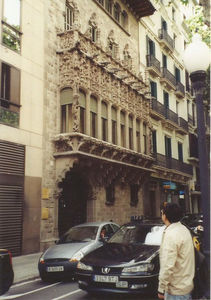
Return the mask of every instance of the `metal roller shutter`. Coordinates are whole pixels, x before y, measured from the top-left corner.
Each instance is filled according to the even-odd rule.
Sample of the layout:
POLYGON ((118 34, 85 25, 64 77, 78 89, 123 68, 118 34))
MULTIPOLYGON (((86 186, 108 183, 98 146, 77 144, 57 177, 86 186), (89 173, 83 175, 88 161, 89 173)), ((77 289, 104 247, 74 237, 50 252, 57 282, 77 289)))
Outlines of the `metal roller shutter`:
POLYGON ((10 250, 14 256, 21 255, 22 234, 23 212, 24 184, 24 172, 25 150, 25 146, 4 141, 0 141, 0 248, 6 248, 10 250))

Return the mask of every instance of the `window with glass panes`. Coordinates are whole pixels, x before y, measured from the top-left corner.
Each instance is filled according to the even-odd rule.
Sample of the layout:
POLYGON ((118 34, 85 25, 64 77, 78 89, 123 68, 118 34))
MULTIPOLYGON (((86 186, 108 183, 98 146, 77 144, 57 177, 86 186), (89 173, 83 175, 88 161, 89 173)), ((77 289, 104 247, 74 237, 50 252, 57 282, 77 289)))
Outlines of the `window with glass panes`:
POLYGON ((143 151, 144 149, 144 154, 147 154, 147 127, 145 123, 143 123, 143 136, 144 148, 143 151))
POLYGON ((80 118, 80 123, 79 130, 81 133, 85 133, 85 117, 86 101, 86 94, 83 92, 85 91, 79 90, 79 102, 80 118))
POLYGON ((90 135, 93 137, 97 137, 97 99, 93 96, 91 96, 90 99, 90 135))
POLYGON ((157 99, 157 83, 153 81, 150 81, 151 92, 151 96, 155 99, 157 99))
POLYGON ((126 113, 122 112, 120 114, 120 122, 121 138, 121 146, 124 147, 126 146, 125 141, 125 137, 126 139, 125 134, 126 134, 125 129, 125 114, 126 113))
POLYGON ((21 34, 22 34, 20 30, 20 19, 21 1, 19 0, 4 0, 3 3, 3 10, 2 31, 2 43, 6 46, 12 50, 19 52, 21 48, 21 34))
POLYGON ((68 5, 68 3, 66 3, 65 12, 64 26, 65 30, 70 30, 74 22, 74 15, 73 8, 68 5))
POLYGON ((157 153, 157 134, 156 130, 152 130, 152 149, 153 153, 157 153))
POLYGON ((111 14, 112 14, 112 0, 105 0, 106 2, 105 3, 105 7, 107 11, 111 14))
POLYGON ((132 116, 129 116, 129 148, 132 149, 133 149, 133 120, 132 116))
POLYGON ((182 143, 178 142, 178 160, 182 162, 183 162, 183 147, 182 143))
POLYGON ((117 2, 114 6, 114 17, 117 22, 120 22, 120 11, 121 11, 120 7, 118 3, 117 2))
POLYGON ((115 107, 112 107, 111 114, 112 112, 112 143, 115 144, 117 143, 117 111, 115 107))
POLYGON ((67 89, 63 89, 60 94, 61 113, 61 132, 64 133, 68 133, 72 131, 73 125, 72 105, 73 103, 73 90, 70 88, 65 88, 67 89))
POLYGON ((107 105, 106 103, 102 101, 101 108, 101 113, 102 129, 102 140, 107 141, 108 131, 108 114, 107 105))
POLYGON ((165 136, 165 155, 169 158, 173 157, 172 156, 171 142, 171 138, 167 136, 165 136))
POLYGON ((136 144, 137 152, 140 152, 141 150, 140 135, 140 121, 138 120, 136 120, 136 144))

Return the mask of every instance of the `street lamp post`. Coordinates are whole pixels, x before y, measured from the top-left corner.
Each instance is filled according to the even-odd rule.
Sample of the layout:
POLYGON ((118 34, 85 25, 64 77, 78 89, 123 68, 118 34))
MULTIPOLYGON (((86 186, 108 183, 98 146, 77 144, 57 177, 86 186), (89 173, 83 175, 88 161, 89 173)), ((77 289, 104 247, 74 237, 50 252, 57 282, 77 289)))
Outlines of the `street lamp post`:
POLYGON ((209 65, 210 61, 210 51, 208 47, 205 43, 201 41, 201 38, 199 34, 195 34, 192 43, 187 46, 184 53, 184 63, 186 68, 190 74, 190 77, 195 94, 196 98, 197 118, 198 147, 199 158, 200 180, 200 184, 202 207, 203 216, 204 234, 203 245, 204 253, 209 265, 210 259, 210 218, 209 177, 208 157, 206 140, 205 125, 204 119, 203 96, 203 92, 205 87, 206 71, 209 65))

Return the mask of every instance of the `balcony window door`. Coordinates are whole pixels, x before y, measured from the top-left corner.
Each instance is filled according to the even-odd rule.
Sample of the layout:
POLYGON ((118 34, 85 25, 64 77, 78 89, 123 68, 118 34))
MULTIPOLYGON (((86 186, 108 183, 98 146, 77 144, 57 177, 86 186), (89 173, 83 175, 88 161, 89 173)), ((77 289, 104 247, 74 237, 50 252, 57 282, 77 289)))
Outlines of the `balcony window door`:
POLYGON ((157 100, 157 83, 153 81, 150 81, 151 92, 151 96, 155 99, 157 100))
POLYGON ((171 158, 172 157, 171 142, 171 138, 170 138, 166 136, 165 137, 165 153, 166 157, 171 158))
POLYGON ((162 62, 163 68, 167 68, 167 56, 163 54, 162 57, 162 62))
POLYGON ((157 152, 157 134, 156 130, 152 130, 152 150, 155 155, 157 152))
POLYGON ((167 31, 167 23, 162 17, 161 19, 161 28, 165 31, 167 31))
POLYGON ((151 55, 155 57, 155 44, 148 36, 147 39, 147 52, 150 56, 151 55))
POLYGON ((81 89, 79 92, 79 101, 80 117, 80 122, 79 131, 84 134, 85 132, 85 118, 86 102, 86 95, 81 89))
POLYGON ((112 107, 112 142, 113 144, 117 144, 117 112, 115 107, 112 107))
POLYGON ((102 102, 101 112, 102 128, 102 140, 107 141, 108 131, 108 117, 107 104, 104 102, 102 102))
POLYGON ((140 121, 138 120, 136 120, 136 144, 137 152, 141 152, 141 148, 140 137, 140 121))
POLYGON ((133 149, 133 120, 132 116, 129 116, 129 148, 132 149, 133 149))
POLYGON ((90 134, 91 136, 96 138, 97 136, 97 99, 93 96, 91 96, 90 99, 90 134))
POLYGON ((175 74, 176 82, 181 82, 181 81, 180 68, 179 70, 176 66, 175 68, 175 74))
POLYGON ((125 128, 125 113, 123 112, 121 112, 120 116, 120 120, 121 136, 121 146, 124 147, 126 146, 126 138, 125 133, 126 135, 125 128))
POLYGON ((61 113, 61 133, 68 133, 72 131, 73 125, 73 117, 72 110, 73 96, 73 92, 71 88, 66 88, 62 90, 60 94, 61 113))
POLYGON ((178 142, 178 160, 182 162, 183 162, 183 147, 182 143, 178 142))

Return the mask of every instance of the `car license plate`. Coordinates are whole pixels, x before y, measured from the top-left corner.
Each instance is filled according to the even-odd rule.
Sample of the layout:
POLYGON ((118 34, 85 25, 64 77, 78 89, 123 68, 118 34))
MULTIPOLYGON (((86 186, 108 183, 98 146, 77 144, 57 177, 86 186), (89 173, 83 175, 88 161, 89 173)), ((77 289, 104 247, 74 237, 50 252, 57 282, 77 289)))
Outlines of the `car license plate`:
POLYGON ((51 267, 47 267, 47 272, 59 272, 64 271, 64 267, 62 266, 53 266, 51 267))
POLYGON ((118 276, 109 276, 99 275, 95 275, 94 277, 94 281, 97 282, 101 282, 114 283, 118 282, 118 276))
POLYGON ((126 281, 118 281, 120 282, 116 282, 116 287, 119 288, 128 288, 128 282, 126 281))

